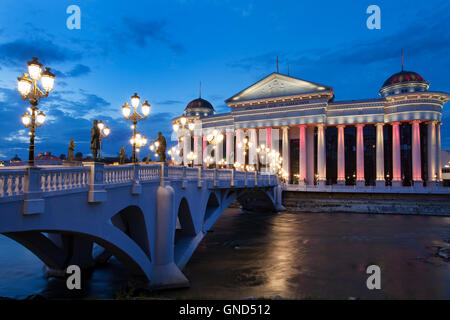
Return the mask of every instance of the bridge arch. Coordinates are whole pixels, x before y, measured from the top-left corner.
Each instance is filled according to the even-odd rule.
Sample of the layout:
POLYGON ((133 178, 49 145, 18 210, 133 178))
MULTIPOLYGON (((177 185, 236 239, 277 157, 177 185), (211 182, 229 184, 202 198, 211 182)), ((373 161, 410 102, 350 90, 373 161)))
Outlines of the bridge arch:
POLYGON ((219 209, 220 209, 221 205, 219 201, 219 198, 215 192, 211 192, 208 197, 204 211, 205 212, 203 222, 204 223, 208 222, 215 214, 219 209))
POLYGON ((101 229, 101 233, 98 233, 74 229, 56 230, 42 230, 38 229, 34 230, 4 233, 1 233, 22 245, 35 255, 51 269, 55 270, 59 274, 64 274, 68 265, 75 264, 85 268, 93 266, 92 254, 92 243, 97 243, 118 259, 128 270, 132 277, 151 279, 152 265, 151 261, 145 252, 140 248, 136 242, 131 239, 123 232, 115 227, 111 225, 101 229), (79 250, 67 250, 67 247, 60 246, 44 234, 73 237, 78 241, 89 242, 91 246, 77 247, 79 250), (90 257, 90 259, 76 260, 81 257, 90 257), (90 260, 92 265, 86 265, 90 260))
POLYGON ((140 207, 135 205, 131 205, 121 210, 110 219, 110 220, 113 225, 124 233, 142 249, 151 261, 150 243, 148 231, 148 227, 146 225, 144 214, 140 207))

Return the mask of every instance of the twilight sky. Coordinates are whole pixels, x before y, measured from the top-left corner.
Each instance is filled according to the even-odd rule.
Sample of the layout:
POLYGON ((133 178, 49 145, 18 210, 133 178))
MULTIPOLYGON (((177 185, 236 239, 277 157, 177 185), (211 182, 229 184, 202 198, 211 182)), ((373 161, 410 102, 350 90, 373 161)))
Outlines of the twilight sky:
MULTIPOLYGON (((131 154, 131 146, 128 141, 131 135, 130 125, 122 118, 121 107, 135 91, 152 105, 151 115, 139 124, 138 130, 152 140, 160 130, 170 141, 171 119, 182 113, 187 103, 198 96, 198 82, 202 81, 202 97, 210 101, 218 113, 229 111, 225 100, 275 70, 275 59, 279 56, 280 73, 287 73, 289 65, 290 75, 334 87, 337 100, 376 98, 383 82, 392 74, 401 70, 401 49, 405 51, 405 70, 419 72, 431 85, 429 90, 450 92, 450 3, 434 0, 383 1, 377 0, 366 1, 204 0, 124 1, 2 0, 0 4, 0 117, 0 159, 6 160, 17 154, 23 159, 27 158, 28 132, 19 121, 27 106, 16 90, 17 77, 26 71, 26 63, 33 56, 56 72, 55 90, 39 105, 47 115, 47 121, 37 132, 36 152, 50 151, 56 155, 66 153, 70 138, 75 137, 76 150, 89 155, 90 131, 93 119, 104 120, 111 128, 113 133, 104 141, 102 151, 105 156, 115 156, 123 144, 131 154), (366 8, 373 3, 381 7, 381 30, 368 30, 366 8), (81 30, 70 30, 66 28, 67 7, 74 4, 81 8, 81 30)), ((448 104, 444 110, 442 134, 442 147, 450 150, 450 113, 448 104)))

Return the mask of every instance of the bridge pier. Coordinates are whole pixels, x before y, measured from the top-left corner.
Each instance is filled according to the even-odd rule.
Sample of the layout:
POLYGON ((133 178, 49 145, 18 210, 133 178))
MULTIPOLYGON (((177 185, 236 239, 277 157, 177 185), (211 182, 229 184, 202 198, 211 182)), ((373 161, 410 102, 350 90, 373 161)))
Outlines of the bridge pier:
POLYGON ((95 262, 92 256, 93 242, 94 241, 75 235, 49 233, 48 238, 63 252, 64 260, 62 268, 52 268, 47 265, 46 272, 47 277, 66 277, 66 268, 71 265, 77 265, 83 270, 89 270, 95 267, 95 262))
POLYGON ((156 203, 156 231, 155 256, 154 266, 150 283, 150 287, 154 289, 189 287, 189 281, 184 275, 175 263, 174 258, 174 246, 176 223, 176 212, 174 204, 174 189, 169 185, 164 184, 157 188, 156 203))

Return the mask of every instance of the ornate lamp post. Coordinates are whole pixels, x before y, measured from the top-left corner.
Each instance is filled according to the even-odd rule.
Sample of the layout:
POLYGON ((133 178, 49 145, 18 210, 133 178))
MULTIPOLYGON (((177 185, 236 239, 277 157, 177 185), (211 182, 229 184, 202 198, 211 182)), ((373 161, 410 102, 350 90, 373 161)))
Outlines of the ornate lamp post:
POLYGON ((183 134, 188 132, 192 132, 195 128, 195 124, 193 120, 189 120, 185 117, 182 117, 174 121, 173 128, 173 130, 177 133, 183 134))
MULTIPOLYGON (((133 137, 130 140, 130 142, 133 146, 133 152, 137 152, 137 159, 133 162, 138 162, 139 160, 139 156, 140 148, 146 145, 148 140, 147 139, 147 138, 139 133, 135 133, 133 137)), ((136 154, 134 154, 135 159, 136 158, 136 154)))
POLYGON ((240 141, 238 144, 238 148, 243 149, 244 158, 244 162, 245 163, 241 164, 242 168, 246 171, 255 171, 255 167, 252 165, 246 165, 246 157, 248 154, 249 150, 253 145, 253 143, 249 141, 249 140, 246 136, 241 143, 240 141))
POLYGON ((194 165, 193 163, 194 161, 197 157, 196 153, 195 155, 193 151, 190 151, 187 156, 187 160, 188 159, 191 166, 192 168, 194 165))
POLYGON ((99 148, 99 154, 98 158, 101 159, 101 153, 102 139, 107 137, 110 133, 110 128, 106 125, 104 124, 102 120, 100 120, 97 125, 100 131, 99 148))
MULTIPOLYGON (((150 112, 151 107, 147 100, 141 105, 142 115, 137 112, 137 108, 140 102, 140 97, 135 93, 131 98, 131 104, 133 105, 129 106, 127 102, 122 107, 122 112, 125 119, 133 122, 133 141, 137 140, 136 139, 136 127, 138 122, 146 118, 150 112), (131 108, 132 108, 133 107, 133 113, 131 108)), ((136 144, 132 143, 133 145, 132 162, 136 164, 136 144)))
POLYGON ((18 77, 18 90, 22 96, 23 100, 27 100, 32 106, 28 108, 29 114, 27 111, 22 117, 22 122, 26 128, 30 128, 29 159, 29 165, 33 167, 35 156, 35 142, 36 128, 41 126, 45 120, 45 114, 39 110, 37 106, 41 98, 48 97, 48 94, 53 90, 55 75, 50 72, 50 68, 45 68, 45 71, 42 70, 43 65, 39 62, 37 58, 33 57, 31 61, 28 62, 28 74, 24 73, 22 77, 18 77), (40 78, 41 80, 41 85, 42 89, 39 88, 37 83, 40 78))

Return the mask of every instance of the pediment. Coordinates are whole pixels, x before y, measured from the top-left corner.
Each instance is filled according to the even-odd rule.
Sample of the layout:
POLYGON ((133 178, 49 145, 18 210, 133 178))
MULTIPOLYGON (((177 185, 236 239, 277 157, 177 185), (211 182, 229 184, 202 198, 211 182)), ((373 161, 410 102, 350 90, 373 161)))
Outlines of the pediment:
POLYGON ((300 79, 276 73, 273 73, 268 76, 240 92, 227 100, 226 103, 233 103, 252 100, 256 100, 287 96, 292 96, 315 93, 318 93, 332 90, 332 88, 326 86, 300 79))

